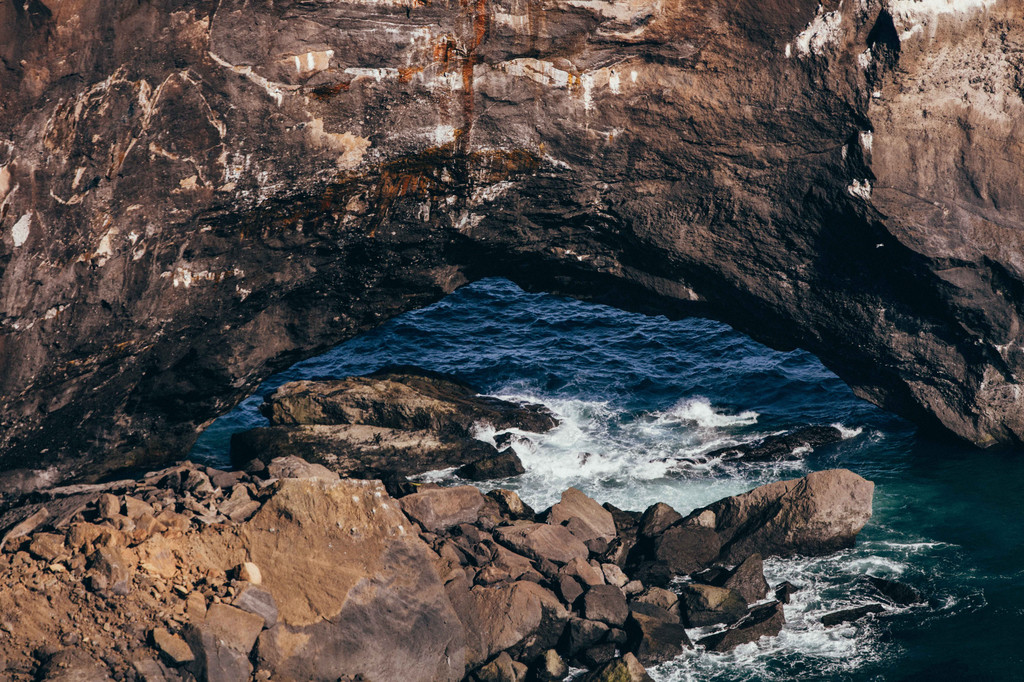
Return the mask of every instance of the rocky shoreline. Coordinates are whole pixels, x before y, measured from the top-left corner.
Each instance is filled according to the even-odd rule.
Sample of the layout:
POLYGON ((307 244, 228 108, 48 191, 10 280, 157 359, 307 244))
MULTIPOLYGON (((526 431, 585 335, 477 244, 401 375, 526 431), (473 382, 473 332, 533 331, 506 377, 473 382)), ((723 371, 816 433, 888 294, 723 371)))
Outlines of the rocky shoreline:
MULTIPOLYGON (((661 502, 641 512, 617 509, 570 487, 551 508, 535 512, 512 490, 416 482, 408 476, 447 467, 459 477, 495 480, 523 472, 513 446, 559 424, 544 407, 483 397, 455 379, 410 368, 396 368, 364 377, 286 384, 267 398, 262 409, 271 426, 236 435, 231 447, 238 469, 227 471, 186 462, 134 478, 9 494, 0 500, 0 582, 11 587, 0 593, 0 670, 11 680, 275 681, 398 680, 554 681, 567 678, 604 681, 649 679, 644 668, 675 658, 691 647, 718 653, 780 633, 793 584, 769 585, 762 568, 764 557, 827 554, 851 546, 870 516, 874 484, 845 469, 815 472, 799 479, 770 483, 683 515, 661 502), (488 443, 477 438, 482 423, 496 431, 488 443)), ((737 456, 781 458, 800 448, 829 443, 835 430, 815 427, 736 448, 737 456)), ((910 587, 873 577, 872 585, 882 601, 897 605, 921 600, 910 587)), ((885 611, 880 602, 828 614, 822 623, 835 625, 885 611)))
POLYGON ((552 508, 536 514, 513 491, 422 485, 396 499, 377 481, 344 479, 320 465, 289 456, 229 473, 187 462, 137 479, 37 492, 9 506, 0 518, 4 531, 0 564, 3 583, 0 630, 5 675, 12 680, 277 680, 398 679, 551 680, 565 678, 569 667, 591 669, 589 680, 644 679, 643 667, 673 658, 692 645, 717 652, 779 632, 785 618, 778 592, 763 579, 762 556, 822 553, 850 545, 870 515, 873 485, 850 471, 832 470, 763 486, 683 516, 661 503, 640 514, 600 504, 571 487, 552 508), (709 626, 719 629, 693 643, 686 630, 709 626))

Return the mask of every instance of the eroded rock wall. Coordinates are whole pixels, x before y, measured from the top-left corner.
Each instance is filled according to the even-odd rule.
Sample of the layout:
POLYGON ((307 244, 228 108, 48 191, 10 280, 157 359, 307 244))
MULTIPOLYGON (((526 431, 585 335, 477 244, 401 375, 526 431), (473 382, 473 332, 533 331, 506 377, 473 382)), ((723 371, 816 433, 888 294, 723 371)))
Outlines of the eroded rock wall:
POLYGON ((507 276, 523 285, 675 316, 695 312, 716 317, 777 347, 807 347, 867 399, 982 445, 1022 440, 1024 419, 1019 400, 1022 182, 1015 160, 1024 143, 1024 11, 1016 0, 740 1, 477 0, 473 2, 114 2, 101 8, 76 1, 3 1, 0 16, 0 461, 5 469, 55 463, 64 476, 183 454, 204 425, 239 401, 269 374, 483 276, 507 276))

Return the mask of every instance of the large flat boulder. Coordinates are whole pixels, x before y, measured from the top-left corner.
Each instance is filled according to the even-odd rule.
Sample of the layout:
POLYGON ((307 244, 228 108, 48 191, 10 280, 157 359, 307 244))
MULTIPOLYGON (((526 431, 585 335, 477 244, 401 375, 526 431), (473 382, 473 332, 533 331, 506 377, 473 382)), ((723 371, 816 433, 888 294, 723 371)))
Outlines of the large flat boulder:
POLYGON ((537 523, 522 523, 517 525, 497 528, 494 534, 496 539, 514 551, 537 561, 547 560, 560 565, 566 564, 576 558, 586 560, 590 552, 585 544, 564 527, 537 523))
POLYGON ((616 537, 616 525, 612 514, 597 502, 575 487, 571 487, 562 493, 560 501, 551 507, 548 518, 548 523, 559 525, 567 524, 571 519, 578 519, 579 523, 570 526, 570 530, 582 540, 586 542, 596 539, 600 539, 609 542, 616 537))
POLYGON ((769 556, 786 556, 796 554, 820 555, 852 546, 857 535, 871 516, 874 484, 849 470, 837 469, 809 473, 805 478, 767 484, 744 494, 726 498, 690 515, 688 521, 707 511, 714 513, 714 529, 722 543, 720 558, 725 563, 740 563, 753 553, 769 556))

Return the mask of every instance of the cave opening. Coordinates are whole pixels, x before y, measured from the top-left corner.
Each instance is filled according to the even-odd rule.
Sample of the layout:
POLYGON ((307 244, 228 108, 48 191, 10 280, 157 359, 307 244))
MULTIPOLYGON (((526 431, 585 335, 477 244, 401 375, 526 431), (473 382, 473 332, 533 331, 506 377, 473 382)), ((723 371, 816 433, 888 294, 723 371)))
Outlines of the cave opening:
MULTIPOLYGON (((752 483, 748 472, 738 473, 703 461, 698 467, 677 467, 679 460, 694 459, 720 448, 815 425, 837 425, 848 435, 871 429, 891 434, 897 448, 915 430, 910 425, 861 399, 808 351, 775 351, 720 322, 697 317, 672 320, 544 293, 528 293, 507 279, 488 278, 466 286, 431 306, 405 313, 320 355, 296 364, 265 381, 257 391, 205 430, 192 450, 191 458, 213 466, 229 466, 231 434, 268 424, 259 409, 264 398, 285 382, 362 376, 391 366, 411 366, 455 376, 485 394, 541 403, 554 412, 563 425, 525 456, 537 466, 520 481, 505 481, 506 485, 526 487, 539 503, 556 488, 542 482, 553 478, 626 502, 637 475, 655 496, 683 476, 721 482, 701 491, 699 497, 720 493, 719 486, 740 487, 752 483)), ((800 457, 782 467, 797 473, 805 466, 824 466, 865 449, 859 438, 817 450, 810 460, 800 457)), ((779 466, 756 468, 756 481, 778 475, 779 466)))

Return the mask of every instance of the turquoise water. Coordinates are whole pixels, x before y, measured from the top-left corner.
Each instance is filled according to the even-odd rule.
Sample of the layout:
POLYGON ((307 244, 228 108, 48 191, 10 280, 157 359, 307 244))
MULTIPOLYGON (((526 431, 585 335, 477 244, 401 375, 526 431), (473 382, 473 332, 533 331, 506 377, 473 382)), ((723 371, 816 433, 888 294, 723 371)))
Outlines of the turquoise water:
POLYGON ((787 624, 781 635, 724 655, 691 653, 650 671, 657 680, 1024 680, 1024 578, 1024 459, 1019 452, 980 452, 953 442, 924 439, 910 424, 856 398, 846 386, 807 352, 775 352, 719 323, 698 318, 671 321, 542 294, 527 294, 505 280, 486 280, 462 289, 431 307, 405 315, 279 375, 206 431, 192 452, 195 459, 224 465, 230 433, 264 423, 256 409, 264 394, 287 380, 368 373, 388 364, 410 364, 459 375, 489 394, 542 401, 563 418, 562 426, 519 451, 528 473, 493 485, 515 488, 535 507, 550 505, 571 484, 600 500, 637 511, 662 500, 683 512, 763 483, 826 468, 846 467, 876 482, 874 514, 854 549, 827 558, 771 560, 766 569, 772 582, 789 580, 801 588, 786 610, 787 624), (784 464, 738 464, 711 460, 683 467, 677 459, 811 423, 840 425, 846 439, 784 464), (928 604, 891 610, 875 618, 826 630, 817 620, 828 611, 875 601, 862 576, 894 577, 921 590, 928 604))

